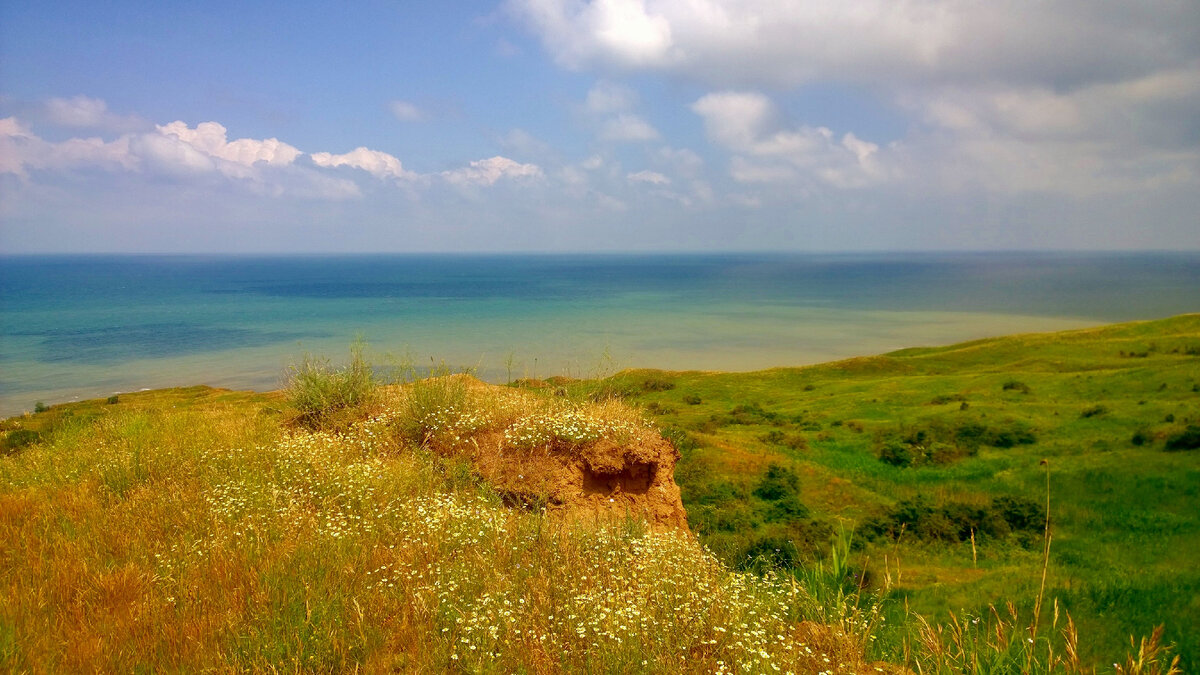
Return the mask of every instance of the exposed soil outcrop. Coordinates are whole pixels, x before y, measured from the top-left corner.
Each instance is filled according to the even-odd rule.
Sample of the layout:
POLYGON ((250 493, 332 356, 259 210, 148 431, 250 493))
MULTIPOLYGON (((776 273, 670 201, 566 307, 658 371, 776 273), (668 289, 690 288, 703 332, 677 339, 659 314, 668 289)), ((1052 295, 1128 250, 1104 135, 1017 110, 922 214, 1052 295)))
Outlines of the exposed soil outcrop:
POLYGON ((479 435, 470 442, 468 452, 476 470, 512 503, 545 507, 550 512, 589 522, 623 519, 627 516, 644 519, 655 526, 687 528, 687 520, 673 472, 680 453, 656 432, 648 430, 635 438, 621 442, 605 438, 580 446, 556 444, 530 450, 504 448, 500 433, 479 435))

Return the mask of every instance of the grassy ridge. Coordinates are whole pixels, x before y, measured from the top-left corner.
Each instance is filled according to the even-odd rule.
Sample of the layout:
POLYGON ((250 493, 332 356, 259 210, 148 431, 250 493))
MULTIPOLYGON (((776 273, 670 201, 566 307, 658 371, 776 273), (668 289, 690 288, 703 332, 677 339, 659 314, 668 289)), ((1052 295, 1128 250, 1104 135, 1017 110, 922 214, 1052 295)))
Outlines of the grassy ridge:
POLYGON ((8 419, 5 439, 22 430, 37 436, 0 457, 0 658, 3 672, 277 671, 314 672, 814 672, 835 665, 842 671, 865 669, 871 618, 862 616, 856 602, 842 601, 835 616, 794 578, 731 572, 684 531, 651 531, 633 520, 585 527, 509 507, 452 452, 477 434, 516 430, 505 452, 569 451, 612 433, 650 433, 636 412, 617 402, 581 402, 467 385, 463 378, 444 378, 376 391, 353 422, 340 405, 335 431, 305 428, 317 419, 301 407, 284 411, 280 397, 189 389, 120 396, 120 400, 56 406, 33 417, 8 419))
POLYGON ((804 368, 745 373, 626 371, 603 385, 646 407, 686 451, 677 474, 693 527, 730 565, 743 565, 786 542, 800 565, 823 552, 829 532, 839 525, 860 528, 855 564, 872 584, 891 578, 893 595, 905 598, 913 609, 945 620, 951 611, 982 614, 988 605, 1013 601, 1026 612, 1034 605, 1041 565, 1040 527, 1020 529, 1022 509, 1045 500, 1045 459, 1051 474, 1052 545, 1048 592, 1070 611, 1089 640, 1083 647, 1087 658, 1104 664, 1116 661, 1128 634, 1143 634, 1165 621, 1166 639, 1179 645, 1187 670, 1200 666, 1200 575, 1194 561, 1200 558, 1200 452, 1170 452, 1167 445, 1200 421, 1200 315, 1053 334, 1015 336, 937 348, 922 348, 804 368), (761 488, 772 466, 794 475, 801 514, 779 517, 779 502, 762 498, 761 488), (975 534, 975 541, 957 536, 956 526, 975 534))

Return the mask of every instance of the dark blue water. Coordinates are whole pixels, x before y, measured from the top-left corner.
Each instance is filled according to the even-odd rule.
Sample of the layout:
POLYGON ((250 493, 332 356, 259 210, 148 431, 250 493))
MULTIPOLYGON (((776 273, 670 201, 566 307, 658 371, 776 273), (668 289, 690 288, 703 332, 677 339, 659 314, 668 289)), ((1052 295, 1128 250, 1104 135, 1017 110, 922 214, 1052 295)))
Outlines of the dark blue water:
POLYGON ((796 364, 1019 331, 1048 330, 1200 311, 1200 254, 1001 254, 960 254, 624 256, 339 256, 321 257, 93 256, 0 258, 0 413, 9 414, 32 407, 34 400, 56 401, 148 387, 202 383, 237 387, 274 388, 287 364, 306 352, 340 356, 356 335, 366 338, 376 359, 440 360, 478 368, 488 378, 552 374, 595 375, 613 367, 644 366, 678 369, 747 369, 796 364))

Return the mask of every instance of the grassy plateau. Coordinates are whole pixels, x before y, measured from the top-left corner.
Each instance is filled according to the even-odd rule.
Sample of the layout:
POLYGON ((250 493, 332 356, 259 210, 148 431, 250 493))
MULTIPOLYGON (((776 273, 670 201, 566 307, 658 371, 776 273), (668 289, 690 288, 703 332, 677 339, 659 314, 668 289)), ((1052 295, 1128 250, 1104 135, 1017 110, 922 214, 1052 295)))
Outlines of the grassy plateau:
POLYGON ((48 407, 3 421, 0 433, 0 670, 7 672, 332 672, 1191 673, 1200 661, 1200 314, 1169 319, 1060 333, 1014 336, 812 366, 745 373, 630 371, 591 380, 517 381, 506 387, 478 387, 465 377, 409 377, 381 386, 356 345, 347 366, 306 358, 292 371, 287 391, 263 394, 194 388, 153 391, 48 407), (662 432, 682 454, 676 472, 692 532, 653 528, 633 519, 596 523, 563 520, 534 506, 512 507, 474 471, 463 450, 483 436, 502 439, 504 453, 575 452, 591 443, 662 432))

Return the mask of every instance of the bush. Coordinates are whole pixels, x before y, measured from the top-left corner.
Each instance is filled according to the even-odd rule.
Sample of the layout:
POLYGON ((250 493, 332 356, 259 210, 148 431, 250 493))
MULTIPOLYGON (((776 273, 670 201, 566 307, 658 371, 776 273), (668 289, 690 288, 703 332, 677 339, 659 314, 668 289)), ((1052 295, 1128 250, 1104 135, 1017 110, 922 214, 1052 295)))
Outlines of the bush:
POLYGON ((772 502, 766 513, 766 521, 771 522, 789 522, 809 518, 810 510, 800 501, 798 495, 790 494, 772 502))
POLYGON ((1024 497, 1001 496, 993 499, 992 507, 1008 524, 1013 531, 1040 531, 1044 529, 1046 515, 1044 507, 1041 503, 1024 497))
POLYGON ((1144 429, 1140 429, 1135 431, 1130 440, 1133 445, 1137 446, 1141 446, 1153 441, 1152 437, 1148 431, 1144 429))
POLYGON ((326 358, 315 358, 305 354, 300 364, 290 366, 285 388, 288 400, 299 413, 301 422, 311 427, 324 426, 335 414, 368 402, 374 393, 375 383, 372 368, 363 355, 363 343, 357 342, 351 346, 351 359, 343 368, 334 370, 326 358))
POLYGON ((40 434, 36 431, 25 429, 17 429, 7 433, 0 445, 0 454, 7 455, 14 455, 25 447, 34 443, 40 440, 40 434))
POLYGON ((684 396, 682 400, 685 404, 692 405, 699 405, 702 401, 701 397, 693 394, 689 394, 684 396))
POLYGON ((1030 387, 1026 384, 1022 382, 1014 380, 1006 381, 1002 386, 1002 390, 1007 391, 1017 391, 1024 394, 1032 393, 1030 387))
POLYGON ((1200 426, 1190 425, 1184 431, 1169 438, 1166 443, 1165 449, 1169 451, 1179 451, 1200 449, 1200 426))
POLYGON ((675 388, 675 383, 660 377, 652 377, 644 380, 641 385, 642 390, 646 392, 656 392, 667 391, 675 388))
POLYGON ((1081 412, 1080 417, 1084 419, 1104 415, 1110 411, 1105 405, 1097 404, 1086 409, 1081 412))
POLYGON ((764 443, 786 447, 795 450, 804 450, 808 449, 808 441, 803 435, 798 433, 792 434, 787 434, 778 429, 774 429, 759 437, 764 443))
POLYGON ((775 464, 770 464, 754 491, 754 495, 764 500, 770 501, 779 500, 798 493, 799 479, 797 475, 792 469, 775 464))
POLYGON ((766 411, 758 403, 750 403, 736 406, 730 410, 729 416, 727 420, 728 424, 748 425, 755 424, 768 424, 782 422, 782 420, 778 413, 766 411))
POLYGON ((119 399, 118 395, 111 395, 106 400, 106 404, 113 405, 119 403, 119 399))
POLYGON ((45 412, 50 409, 45 403, 40 401, 35 402, 34 411, 36 413, 40 413, 45 412))
POLYGON ((881 447, 878 454, 880 460, 891 465, 901 467, 906 467, 911 466, 914 462, 915 453, 912 447, 899 441, 891 441, 881 447))
POLYGON ((972 535, 1002 539, 1012 533, 1029 533, 1041 531, 1045 521, 1045 509, 1035 501, 1019 497, 997 497, 989 506, 980 506, 958 502, 948 502, 935 506, 922 496, 904 500, 887 510, 866 519, 858 530, 865 536, 872 539, 883 537, 896 539, 904 532, 923 541, 939 541, 960 542, 969 540, 972 535))

